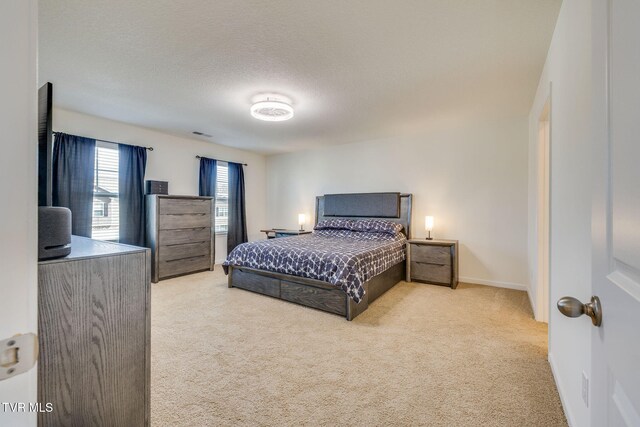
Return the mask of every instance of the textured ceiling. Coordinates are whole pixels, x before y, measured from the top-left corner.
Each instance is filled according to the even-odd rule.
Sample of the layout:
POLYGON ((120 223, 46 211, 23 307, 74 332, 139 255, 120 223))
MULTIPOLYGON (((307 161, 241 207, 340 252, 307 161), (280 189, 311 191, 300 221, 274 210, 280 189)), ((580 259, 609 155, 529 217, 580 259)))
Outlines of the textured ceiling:
POLYGON ((415 133, 437 120, 486 119, 510 115, 527 115, 536 88, 560 6, 561 0, 273 0, 269 1, 153 0, 40 0, 39 82, 53 81, 56 106, 183 135, 197 130, 213 136, 207 141, 268 153, 287 151, 415 133), (263 92, 279 92, 292 98, 296 116, 286 123, 259 122, 248 114, 252 98, 263 92))

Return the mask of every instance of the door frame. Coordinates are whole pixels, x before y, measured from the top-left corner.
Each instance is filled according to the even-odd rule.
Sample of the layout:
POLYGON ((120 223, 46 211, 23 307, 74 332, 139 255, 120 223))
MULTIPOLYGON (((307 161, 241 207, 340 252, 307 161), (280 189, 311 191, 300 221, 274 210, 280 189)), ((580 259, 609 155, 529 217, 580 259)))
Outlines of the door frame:
POLYGON ((540 96, 545 101, 535 106, 532 114, 535 118, 535 122, 530 121, 530 129, 535 129, 535 135, 531 134, 530 155, 530 190, 532 195, 530 199, 530 254, 531 287, 529 291, 529 296, 535 320, 547 323, 549 322, 550 298, 551 245, 551 171, 552 117, 552 82, 549 82, 540 96))
POLYGON ((536 221, 537 239, 537 268, 536 305, 536 320, 548 323, 549 319, 550 294, 549 289, 550 239, 550 168, 551 124, 551 94, 550 91, 539 115, 538 124, 536 175, 537 189, 536 221))
MULTIPOLYGON (((0 289, 2 296, 0 303, 0 339, 7 339, 17 334, 37 333, 37 109, 38 105, 37 78, 38 4, 37 0, 3 2, 0 30, 3 39, 12 40, 11 44, 3 44, 0 50, 3 58, 7 58, 6 66, 0 68, 0 84, 4 96, 0 100, 3 105, 3 114, 0 118, 5 134, 3 140, 4 147, 9 153, 0 162, 1 188, 7 196, 0 211, 0 233, 3 243, 0 253, 0 289)), ((28 371, 0 381, 0 402, 25 404, 28 409, 30 403, 37 402, 37 369, 35 365, 28 371)), ((0 414, 0 424, 16 426, 36 426, 37 412, 5 409, 0 414)))

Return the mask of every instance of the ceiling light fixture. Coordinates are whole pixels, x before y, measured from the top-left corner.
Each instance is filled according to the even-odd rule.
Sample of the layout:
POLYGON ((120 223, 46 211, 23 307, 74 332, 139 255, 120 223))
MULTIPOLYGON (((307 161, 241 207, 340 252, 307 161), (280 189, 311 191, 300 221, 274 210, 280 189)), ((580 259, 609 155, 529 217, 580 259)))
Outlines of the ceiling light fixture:
POLYGON ((269 96, 257 102, 252 105, 250 111, 252 116, 258 120, 269 121, 285 121, 291 119, 294 115, 294 110, 290 103, 285 101, 279 97, 269 96))

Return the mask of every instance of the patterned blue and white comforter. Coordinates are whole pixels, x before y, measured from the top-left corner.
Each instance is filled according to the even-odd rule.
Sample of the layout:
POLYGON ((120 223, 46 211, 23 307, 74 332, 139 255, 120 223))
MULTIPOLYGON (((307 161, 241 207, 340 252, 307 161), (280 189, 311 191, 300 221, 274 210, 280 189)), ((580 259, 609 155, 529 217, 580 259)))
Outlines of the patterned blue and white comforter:
POLYGON ((242 244, 233 249, 223 264, 226 272, 228 266, 241 266, 321 280, 340 288, 358 304, 365 293, 363 284, 372 278, 405 259, 405 250, 406 238, 402 233, 392 234, 377 232, 369 232, 346 230, 327 229, 316 231, 312 234, 292 237, 272 239, 242 244))

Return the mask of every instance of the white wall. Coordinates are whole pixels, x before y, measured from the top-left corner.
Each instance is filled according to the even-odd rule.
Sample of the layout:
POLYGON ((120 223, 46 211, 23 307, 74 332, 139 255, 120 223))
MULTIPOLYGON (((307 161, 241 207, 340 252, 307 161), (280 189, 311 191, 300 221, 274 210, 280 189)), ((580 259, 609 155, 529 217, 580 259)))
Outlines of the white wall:
POLYGON ((460 275, 462 281, 525 289, 527 288, 527 117, 473 122, 467 119, 458 122, 436 123, 419 136, 354 143, 268 157, 268 225, 275 227, 297 227, 297 212, 304 212, 310 215, 309 223, 313 224, 315 196, 327 193, 385 191, 409 192, 414 194, 412 230, 413 237, 425 237, 424 215, 435 215, 434 237, 439 238, 458 239, 460 243, 460 275))
POLYGON ((529 225, 529 266, 532 287, 530 291, 534 301, 537 290, 535 270, 536 264, 536 148, 539 115, 551 88, 551 159, 550 268, 549 358, 569 422, 574 426, 589 426, 588 411, 581 398, 581 372, 590 373, 590 345, 591 323, 565 317, 555 308, 556 301, 567 294, 583 301, 589 301, 591 284, 591 162, 590 130, 591 108, 590 96, 591 82, 591 15, 590 2, 583 0, 564 0, 529 119, 529 225))
MULTIPOLYGON (((0 126, 2 130, 1 143, 4 151, 0 158, 0 188, 3 198, 0 208, 0 327, 0 339, 6 339, 16 334, 37 333, 37 114, 37 1, 12 0, 3 2, 0 14, 0 56, 0 126)), ((0 402, 23 403, 37 402, 37 367, 29 371, 0 382, 0 402)), ((0 407, 0 426, 36 426, 36 413, 12 412, 0 407)))
MULTIPOLYGON (((169 194, 182 195, 198 195, 199 160, 194 157, 198 155, 225 160, 247 163, 245 170, 246 205, 247 211, 247 230, 250 240, 256 240, 265 237, 259 230, 266 226, 266 161, 263 155, 203 141, 166 134, 146 128, 57 108, 53 112, 54 130, 73 134, 135 145, 152 146, 155 150, 148 152, 147 168, 145 179, 169 181, 169 194)), ((226 236, 218 235, 216 239, 216 263, 222 262, 226 257, 226 236)))

